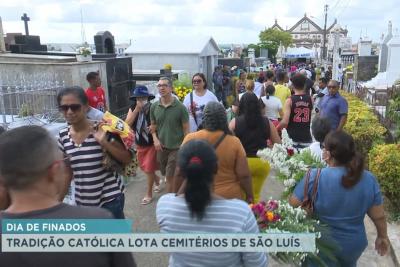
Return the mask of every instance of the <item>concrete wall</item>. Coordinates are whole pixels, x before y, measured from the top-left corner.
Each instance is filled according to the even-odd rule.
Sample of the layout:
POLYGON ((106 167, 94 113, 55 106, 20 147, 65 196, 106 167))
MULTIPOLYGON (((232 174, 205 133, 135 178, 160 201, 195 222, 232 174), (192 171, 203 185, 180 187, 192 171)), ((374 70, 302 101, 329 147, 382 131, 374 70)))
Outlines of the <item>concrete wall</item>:
POLYGON ((379 57, 377 56, 360 56, 356 55, 355 57, 354 68, 354 77, 356 81, 368 81, 375 77, 377 73, 377 67, 379 59, 379 57))
POLYGON ((28 77, 35 79, 35 77, 46 73, 55 76, 57 81, 64 81, 66 86, 79 86, 86 89, 88 85, 86 78, 87 73, 93 71, 99 71, 102 81, 102 86, 107 90, 106 66, 105 62, 94 61, 96 62, 68 63, 30 63, 26 62, 18 63, 8 63, 0 62, 0 73, 8 75, 11 73, 19 74, 20 77, 25 77, 25 79, 29 79, 28 77))
POLYGON ((136 70, 159 70, 163 68, 165 64, 171 64, 172 66, 173 70, 182 70, 193 74, 200 71, 200 67, 199 58, 197 54, 128 54, 132 57, 133 73, 136 70))
POLYGON ((7 86, 23 86, 24 82, 31 86, 42 83, 41 79, 45 79, 53 85, 57 81, 60 87, 63 83, 66 86, 79 86, 85 89, 88 85, 86 78, 87 73, 93 71, 99 71, 102 81, 102 85, 105 89, 107 101, 108 103, 108 91, 106 71, 106 63, 101 61, 94 62, 84 62, 80 63, 76 62, 72 63, 48 63, 26 62, 12 62, 10 63, 0 62, 0 85, 7 86))

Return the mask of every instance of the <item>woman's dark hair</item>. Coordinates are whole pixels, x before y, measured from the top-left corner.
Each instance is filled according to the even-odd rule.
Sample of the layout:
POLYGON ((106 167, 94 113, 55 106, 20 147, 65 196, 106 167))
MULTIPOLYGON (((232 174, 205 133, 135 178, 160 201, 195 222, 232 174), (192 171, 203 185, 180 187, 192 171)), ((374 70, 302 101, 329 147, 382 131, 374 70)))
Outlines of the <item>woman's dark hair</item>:
POLYGON ((346 188, 350 188, 357 184, 361 178, 362 173, 364 168, 364 160, 361 154, 356 151, 355 144, 352 136, 342 131, 336 131, 328 134, 325 139, 325 149, 330 152, 331 156, 335 159, 338 164, 346 167, 347 173, 342 178, 342 185, 346 188))
POLYGON ((239 116, 243 115, 245 119, 246 124, 250 129, 261 128, 263 131, 266 128, 265 123, 259 123, 265 120, 264 119, 261 113, 262 108, 261 108, 259 99, 258 98, 254 93, 250 92, 245 92, 247 93, 244 93, 240 100, 239 105, 239 116))
POLYGON ((291 79, 291 81, 295 89, 300 90, 304 90, 305 85, 306 81, 306 77, 302 74, 300 73, 296 73, 291 79))
POLYGON ((207 141, 201 140, 191 140, 182 146, 179 151, 178 158, 178 164, 181 174, 187 180, 185 191, 185 199, 188 205, 192 217, 196 217, 200 221, 204 216, 205 210, 211 201, 211 188, 213 181, 213 177, 217 170, 217 157, 214 149, 207 141))
POLYGON ((312 131, 312 134, 316 141, 323 143, 325 139, 325 138, 329 133, 331 131, 331 127, 329 119, 325 118, 322 118, 318 116, 313 119, 311 127, 312 131))
POLYGON ((284 81, 287 74, 285 73, 287 72, 282 71, 278 71, 276 75, 276 79, 278 82, 282 82, 284 81))
POLYGON ((265 88, 266 97, 268 100, 270 96, 274 95, 275 91, 275 87, 271 84, 269 85, 265 88))
POLYGON ((259 75, 258 79, 256 80, 260 83, 263 83, 265 80, 265 76, 263 75, 259 75))
POLYGON ((229 129, 226 115, 226 111, 224 107, 221 103, 214 101, 212 101, 207 103, 204 109, 203 114, 203 119, 202 123, 203 129, 205 129, 209 131, 216 131, 220 130, 227 134, 232 134, 230 130, 229 129))
POLYGON ((197 76, 198 76, 203 80, 204 84, 204 89, 207 89, 207 81, 205 75, 202 73, 197 73, 193 75, 192 79, 192 83, 193 83, 193 79, 197 76))
POLYGON ((273 78, 274 76, 274 72, 270 70, 269 70, 267 71, 266 72, 266 76, 267 80, 269 80, 273 78))
POLYGON ((76 86, 72 87, 70 87, 64 88, 59 91, 57 95, 57 104, 60 105, 61 103, 62 98, 66 95, 68 95, 72 94, 76 96, 83 105, 87 105, 88 103, 88 99, 86 95, 84 90, 80 87, 76 86))

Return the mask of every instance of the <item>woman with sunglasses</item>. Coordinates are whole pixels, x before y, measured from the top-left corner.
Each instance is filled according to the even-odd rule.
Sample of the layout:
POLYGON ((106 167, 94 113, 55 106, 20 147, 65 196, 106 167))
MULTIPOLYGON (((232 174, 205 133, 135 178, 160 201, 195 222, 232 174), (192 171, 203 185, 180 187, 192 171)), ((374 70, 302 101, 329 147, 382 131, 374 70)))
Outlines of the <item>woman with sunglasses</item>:
POLYGON ((124 204, 123 184, 119 176, 112 171, 106 169, 103 164, 104 156, 104 151, 108 152, 113 158, 123 164, 128 164, 131 159, 131 154, 120 142, 108 136, 101 128, 101 123, 97 126, 87 119, 87 113, 89 109, 87 96, 82 88, 78 87, 69 87, 61 90, 57 96, 57 101, 60 111, 64 116, 69 125, 60 131, 58 140, 60 148, 66 155, 70 157, 75 187, 75 200, 77 205, 88 206, 99 206, 107 209, 118 219, 124 218, 123 208, 124 204))
POLYGON ((203 112, 205 107, 207 103, 213 101, 218 102, 217 98, 211 91, 207 89, 207 82, 204 73, 196 73, 192 78, 193 91, 185 96, 183 103, 187 109, 189 114, 189 118, 190 132, 195 132, 202 128, 203 112))
MULTIPOLYGON (((389 246, 383 202, 378 182, 372 173, 364 170, 364 159, 356 150, 353 137, 342 131, 328 133, 324 142, 323 157, 329 167, 318 170, 312 169, 307 183, 304 177, 297 185, 289 201, 292 206, 297 207, 301 206, 305 198, 311 199, 315 197, 313 204, 314 210, 313 215, 319 219, 322 223, 328 225, 330 229, 329 237, 323 234, 321 239, 330 244, 335 244, 338 248, 335 254, 338 262, 334 262, 330 259, 322 258, 328 266, 356 266, 359 258, 368 244, 364 223, 366 213, 371 218, 376 228, 377 236, 375 243, 375 248, 380 255, 384 255, 388 252, 389 246), (313 193, 315 183, 317 191, 313 193)), ((313 266, 308 263, 304 266, 313 266)))

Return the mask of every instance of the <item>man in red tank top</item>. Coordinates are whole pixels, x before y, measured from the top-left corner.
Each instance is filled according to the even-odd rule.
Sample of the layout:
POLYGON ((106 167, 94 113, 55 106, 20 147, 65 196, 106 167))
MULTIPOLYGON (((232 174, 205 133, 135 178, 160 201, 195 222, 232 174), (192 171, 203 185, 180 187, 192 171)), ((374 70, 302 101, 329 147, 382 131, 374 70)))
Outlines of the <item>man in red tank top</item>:
POLYGON ((106 101, 104 89, 101 86, 101 81, 98 72, 89 72, 86 77, 88 82, 90 86, 87 88, 85 92, 88 98, 89 103, 89 107, 90 106, 103 112, 107 111, 106 105, 106 101))

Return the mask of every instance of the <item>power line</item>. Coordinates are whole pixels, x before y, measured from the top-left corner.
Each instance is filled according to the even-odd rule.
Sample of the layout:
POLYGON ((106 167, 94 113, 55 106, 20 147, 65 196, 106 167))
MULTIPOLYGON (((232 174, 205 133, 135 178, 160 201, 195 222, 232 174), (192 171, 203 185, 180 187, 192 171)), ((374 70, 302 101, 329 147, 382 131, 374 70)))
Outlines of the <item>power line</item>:
MULTIPOLYGON (((330 9, 331 11, 335 10, 338 6, 341 1, 342 0, 337 0, 334 6, 330 9)), ((337 11, 336 9, 335 15, 336 16, 337 11)))
POLYGON ((351 1, 352 0, 347 0, 347 1, 340 12, 341 13, 339 13, 335 16, 338 17, 343 14, 343 13, 347 8, 349 5, 351 1))

